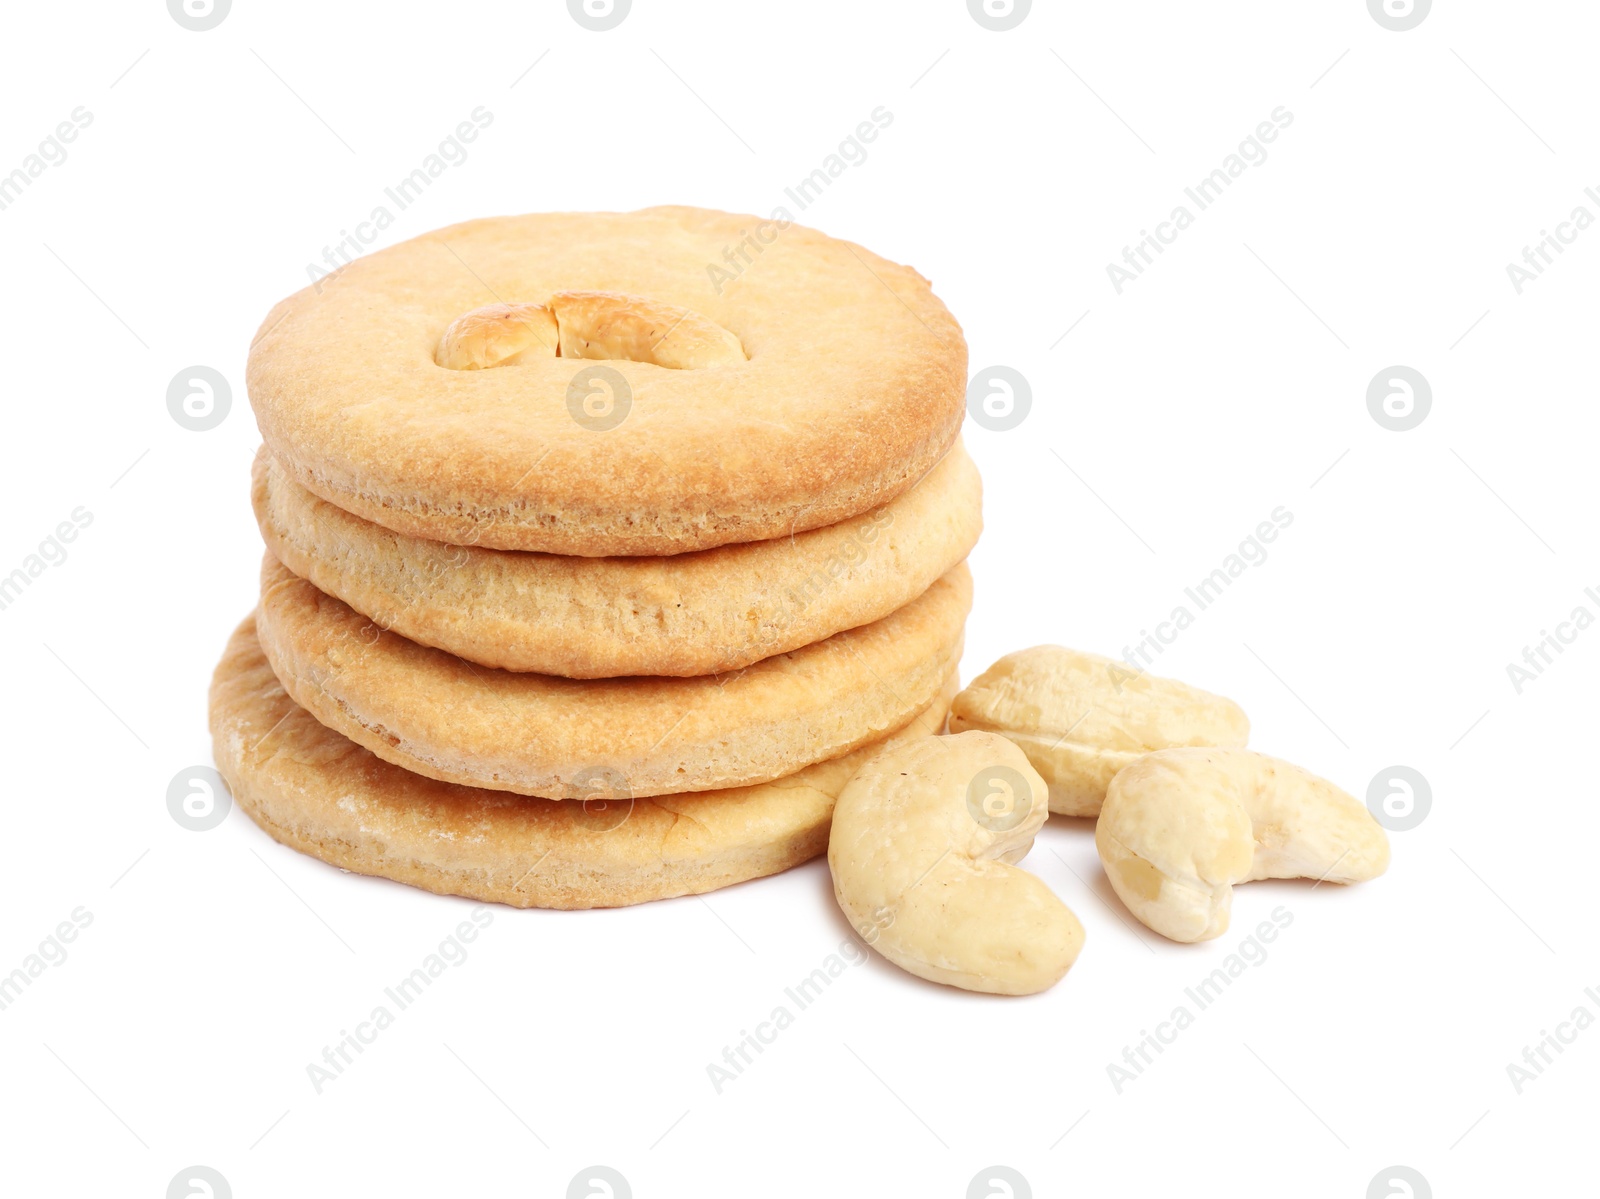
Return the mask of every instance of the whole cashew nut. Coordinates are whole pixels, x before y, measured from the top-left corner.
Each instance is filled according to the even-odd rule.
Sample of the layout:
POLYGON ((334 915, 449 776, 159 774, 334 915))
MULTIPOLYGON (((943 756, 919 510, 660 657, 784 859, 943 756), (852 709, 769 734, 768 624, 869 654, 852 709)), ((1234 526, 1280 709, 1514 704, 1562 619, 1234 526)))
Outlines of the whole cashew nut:
POLYGON ((1308 878, 1341 883, 1365 881, 1381 875, 1389 864, 1388 837, 1362 804, 1331 783, 1286 762, 1243 749, 1179 747, 1143 756, 1112 779, 1096 828, 1096 847, 1111 884, 1128 909, 1151 929, 1181 943, 1209 940, 1228 930, 1233 884, 1269 878, 1308 878))
POLYGON ((918 739, 875 756, 843 788, 835 808, 828 855, 837 901, 852 925, 886 958, 918 977, 975 991, 1002 994, 1029 994, 1048 989, 1069 970, 1081 949, 1085 933, 1076 917, 1037 877, 1017 867, 1046 818, 1045 784, 1016 746, 995 734, 973 732, 918 739))
POLYGON ((437 364, 448 369, 469 370, 516 365, 536 359, 564 358, 637 361, 671 369, 692 369, 746 362, 741 342, 731 332, 695 311, 641 297, 607 292, 559 292, 546 305, 497 303, 469 311, 453 321, 443 334, 434 356, 437 364))
POLYGON ((1245 746, 1250 725, 1243 711, 1230 700, 1175 681, 1150 675, 1111 658, 1044 644, 1003 656, 955 698, 950 717, 951 732, 978 729, 1000 733, 1019 745, 1049 785, 1049 812, 1071 816, 1098 815, 1109 784, 1116 773, 1147 752, 1181 746, 1245 746))

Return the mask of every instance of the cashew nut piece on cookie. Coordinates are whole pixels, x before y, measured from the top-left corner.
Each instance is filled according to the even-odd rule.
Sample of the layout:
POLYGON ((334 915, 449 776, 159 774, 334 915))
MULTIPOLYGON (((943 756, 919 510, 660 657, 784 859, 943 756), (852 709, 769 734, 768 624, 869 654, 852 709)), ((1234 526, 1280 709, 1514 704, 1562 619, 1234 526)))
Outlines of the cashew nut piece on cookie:
POLYGON ((1385 872, 1390 859, 1387 836, 1365 807, 1335 785, 1289 763, 1247 750, 1223 748, 1179 748, 1150 753, 1120 772, 1111 782, 1096 828, 1096 847, 1111 884, 1128 909, 1150 928, 1177 942, 1194 942, 1216 938, 1228 929, 1233 884, 1270 878, 1307 878, 1340 883, 1367 881, 1385 872))
POLYGON ((671 369, 692 369, 746 362, 741 342, 731 332, 697 312, 659 301, 611 292, 559 292, 546 305, 498 303, 475 309, 455 319, 443 333, 434 357, 438 365, 447 369, 472 370, 515 365, 538 358, 564 358, 637 361, 671 369))
POLYGON ((852 925, 889 961, 922 978, 971 990, 999 994, 1031 994, 1050 988, 1072 967, 1085 937, 1080 921, 1040 879, 1014 865, 1027 854, 1047 815, 1044 782, 1015 745, 993 733, 973 732, 918 739, 875 756, 843 787, 834 812, 828 855, 837 901, 852 925))
POLYGON ((1000 733, 1017 744, 1049 785, 1049 812, 1070 816, 1095 816, 1116 773, 1147 752, 1181 746, 1245 746, 1250 725, 1243 711, 1232 701, 1177 681, 1148 675, 1112 658, 1044 644, 1003 656, 958 695, 951 710, 951 732, 979 729, 1000 733))

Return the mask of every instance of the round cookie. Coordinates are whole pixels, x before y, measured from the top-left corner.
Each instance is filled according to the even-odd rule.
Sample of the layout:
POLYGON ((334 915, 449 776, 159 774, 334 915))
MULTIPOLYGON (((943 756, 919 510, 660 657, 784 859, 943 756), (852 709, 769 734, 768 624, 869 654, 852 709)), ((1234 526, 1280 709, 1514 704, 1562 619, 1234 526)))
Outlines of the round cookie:
POLYGON ((209 711, 216 763, 241 808, 275 840, 343 869, 388 878, 432 891, 524 907, 577 908, 616 906, 707 891, 786 870, 825 851, 835 797, 861 764, 880 749, 939 731, 956 684, 952 674, 933 703, 896 734, 772 783, 695 795, 584 803, 532 799, 429 780, 391 765, 319 723, 284 692, 260 648, 252 616, 235 631, 213 678, 209 711))
POLYGON ((877 622, 727 674, 681 679, 638 677, 587 681, 491 670, 387 632, 266 555, 256 625, 262 649, 291 697, 323 722, 390 762, 439 780, 557 799, 701 791, 771 781, 884 736, 930 702, 959 660, 964 622, 971 603, 971 578, 965 564, 959 564, 909 604, 877 622))
POLYGON ((248 390, 263 439, 297 482, 330 502, 395 531, 448 543, 585 556, 671 554, 788 535, 855 517, 893 499, 923 476, 955 441, 963 415, 967 360, 962 330, 920 274, 857 247, 795 224, 683 207, 625 213, 528 215, 468 221, 362 257, 275 306, 252 343, 248 390), (726 252, 743 244, 748 265, 730 282, 726 252), (687 336, 684 355, 665 352, 687 336))
POLYGON ((981 530, 981 485, 975 466, 959 442, 915 487, 870 514, 790 537, 663 557, 586 558, 452 546, 391 532, 318 498, 291 480, 264 446, 254 463, 252 499, 263 537, 274 555, 298 575, 405 638, 492 667, 588 679, 632 675, 695 676, 737 669, 882 618, 910 601, 968 555, 981 530))

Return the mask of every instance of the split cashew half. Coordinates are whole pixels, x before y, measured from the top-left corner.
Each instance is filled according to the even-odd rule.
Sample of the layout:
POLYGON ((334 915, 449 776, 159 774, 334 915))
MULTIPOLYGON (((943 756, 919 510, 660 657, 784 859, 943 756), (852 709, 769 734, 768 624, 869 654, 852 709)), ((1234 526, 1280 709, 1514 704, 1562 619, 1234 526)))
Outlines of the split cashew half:
POLYGON ((1027 854, 1047 815, 1044 783, 1017 747, 995 734, 971 732, 960 735, 918 739, 874 757, 845 785, 835 807, 828 855, 837 901, 852 925, 888 960, 922 978, 975 991, 1002 994, 1032 994, 1054 985, 1075 962, 1085 937, 1079 920, 1040 879, 1014 865, 1027 854))
POLYGON ((1155 677, 1114 659, 1046 644, 1003 656, 959 694, 951 706, 951 732, 978 729, 1000 733, 1017 744, 1049 785, 1049 811, 1060 815, 1092 817, 1098 814, 1112 778, 1144 753, 1180 746, 1245 746, 1250 722, 1234 702, 1174 680, 1155 677))
POLYGON ((562 358, 639 361, 670 369, 697 369, 746 362, 741 342, 731 332, 701 314, 677 306, 640 297, 606 292, 556 292, 547 305, 496 303, 462 314, 444 331, 434 357, 437 364, 448 369, 471 370, 516 365, 536 359, 562 358))
POLYGON ((517 364, 535 359, 556 357, 559 336, 556 318, 549 308, 540 305, 497 303, 473 310, 457 318, 444 332, 435 355, 436 364, 451 370, 473 370, 517 364))
POLYGON ((1331 783, 1289 763, 1243 749, 1179 747, 1143 756, 1112 779, 1096 829, 1096 848, 1113 887, 1128 909, 1150 928, 1175 941, 1194 942, 1216 938, 1228 929, 1233 884, 1271 878, 1307 878, 1340 883, 1367 881, 1385 872, 1390 859, 1386 834, 1361 803, 1331 783))

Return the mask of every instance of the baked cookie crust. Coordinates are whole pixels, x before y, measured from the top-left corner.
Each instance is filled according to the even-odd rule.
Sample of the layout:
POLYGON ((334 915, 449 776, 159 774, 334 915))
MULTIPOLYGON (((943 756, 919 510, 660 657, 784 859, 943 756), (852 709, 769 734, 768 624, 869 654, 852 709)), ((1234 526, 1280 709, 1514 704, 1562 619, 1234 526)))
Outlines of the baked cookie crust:
POLYGON ((586 681, 487 669, 388 632, 266 555, 256 629, 265 654, 289 695, 322 722, 394 764, 438 780, 557 799, 702 791, 765 782, 844 754, 901 726, 932 699, 959 659, 972 592, 966 563, 956 566, 915 600, 881 620, 728 674, 679 679, 640 677, 586 681))
POLYGON ((941 731, 957 682, 952 673, 930 705, 886 738, 767 784, 691 795, 583 803, 528 798, 430 780, 394 766, 318 722, 286 694, 260 648, 252 616, 236 629, 214 674, 210 696, 210 720, 216 763, 239 806, 276 841, 345 870, 391 879, 430 891, 516 906, 574 909, 625 905, 704 892, 788 869, 825 852, 835 797, 860 766, 882 748, 941 731))
POLYGON ((710 267, 766 220, 686 207, 663 207, 630 213, 542 214, 482 219, 446 228, 361 258, 278 304, 264 321, 249 354, 248 390, 263 438, 296 482, 331 503, 396 532, 448 543, 585 556, 672 554, 788 535, 843 521, 887 503, 921 478, 955 441, 964 412, 967 354, 960 327, 920 274, 856 245, 789 223, 732 285, 713 285, 710 267), (698 369, 673 369, 648 362, 519 354, 512 364, 449 370, 435 361, 442 335, 459 317, 494 303, 541 304, 563 292, 624 294, 695 313, 736 337, 746 359, 698 369), (589 394, 577 372, 602 366, 623 384, 620 423, 602 429, 576 419, 571 390, 589 394))
POLYGON ((291 570, 389 630, 483 666, 585 679, 638 675, 686 677, 736 670, 882 618, 909 602, 969 554, 981 530, 981 487, 976 468, 959 442, 915 487, 871 513, 790 537, 671 556, 588 558, 454 546, 392 532, 320 499, 291 480, 264 446, 253 466, 252 502, 266 546, 291 570))

